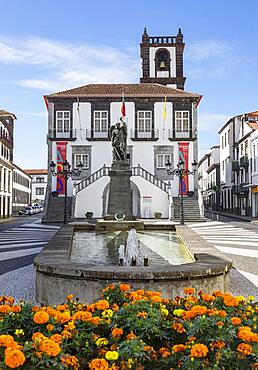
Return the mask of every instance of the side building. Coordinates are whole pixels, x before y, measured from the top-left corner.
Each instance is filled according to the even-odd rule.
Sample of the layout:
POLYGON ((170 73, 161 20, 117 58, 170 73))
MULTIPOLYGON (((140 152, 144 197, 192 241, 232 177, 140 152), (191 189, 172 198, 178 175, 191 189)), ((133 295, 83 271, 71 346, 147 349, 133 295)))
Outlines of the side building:
POLYGON ((13 162, 13 139, 14 121, 16 120, 16 116, 12 113, 8 112, 4 110, 0 110, 0 218, 6 218, 11 217, 12 213, 12 184, 13 162))
MULTIPOLYGON (((125 101, 127 132, 127 158, 132 169, 131 186, 133 198, 133 213, 138 218, 153 218, 159 211, 164 219, 170 217, 174 199, 179 196, 179 179, 175 176, 168 175, 165 164, 169 161, 175 169, 180 159, 184 159, 186 169, 192 169, 192 162, 198 158, 197 128, 197 107, 201 98, 198 94, 184 91, 185 78, 183 74, 183 53, 184 49, 183 36, 180 29, 176 36, 161 36, 149 37, 145 28, 142 38, 141 48, 142 68, 142 76, 139 84, 97 84, 87 85, 49 95, 45 97, 48 108, 48 164, 52 161, 57 162, 57 169, 61 169, 66 159, 74 170, 81 161, 83 165, 81 177, 73 177, 68 180, 68 205, 71 217, 82 218, 88 212, 93 212, 94 217, 100 218, 107 214, 107 208, 109 192, 109 179, 108 172, 112 162, 112 150, 109 132, 112 125, 120 121, 122 97, 125 101)), ((55 216, 63 214, 64 182, 62 178, 53 177, 49 174, 50 187, 48 188, 46 213, 44 217, 46 221, 56 220, 55 216), (57 189, 59 197, 51 196, 57 189)), ((197 175, 184 177, 183 192, 184 196, 195 193, 192 202, 197 204, 197 175)))
POLYGON ((31 203, 36 203, 40 205, 44 203, 45 198, 48 179, 48 170, 46 169, 26 169, 25 172, 32 178, 31 185, 31 203))
POLYGON ((16 213, 21 209, 30 204, 31 204, 31 185, 32 179, 30 175, 29 175, 23 170, 19 167, 17 165, 13 164, 13 174, 12 195, 12 211, 14 214, 16 213))
POLYGON ((202 195, 203 199, 204 206, 206 210, 216 210, 216 211, 220 209, 220 184, 221 186, 220 177, 220 146, 216 145, 211 148, 210 151, 205 154, 200 160, 198 164, 198 185, 202 195))

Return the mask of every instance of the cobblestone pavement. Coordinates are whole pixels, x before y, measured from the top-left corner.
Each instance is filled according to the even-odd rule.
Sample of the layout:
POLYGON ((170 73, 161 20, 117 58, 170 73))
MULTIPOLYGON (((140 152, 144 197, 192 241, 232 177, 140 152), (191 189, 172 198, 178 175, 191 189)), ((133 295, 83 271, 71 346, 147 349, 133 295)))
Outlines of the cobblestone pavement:
POLYGON ((247 296, 252 295, 258 300, 258 227, 249 223, 243 222, 228 222, 226 223, 215 221, 204 223, 197 223, 188 225, 193 230, 209 242, 220 251, 224 253, 233 260, 234 269, 230 272, 231 284, 231 290, 233 294, 247 296))
POLYGON ((17 299, 34 300, 35 292, 35 273, 32 263, 35 257, 53 236, 59 228, 59 226, 51 225, 42 225, 40 217, 30 217, 32 218, 20 219, 1 225, 0 242, 0 294, 11 295, 17 299))

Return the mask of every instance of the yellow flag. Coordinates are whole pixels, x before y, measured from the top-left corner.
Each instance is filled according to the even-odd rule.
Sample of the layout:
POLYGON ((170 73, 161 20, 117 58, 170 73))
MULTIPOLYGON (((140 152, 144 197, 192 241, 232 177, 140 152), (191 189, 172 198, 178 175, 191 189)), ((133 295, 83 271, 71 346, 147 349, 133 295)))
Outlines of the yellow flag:
POLYGON ((165 124, 167 112, 166 109, 166 97, 165 95, 164 102, 164 108, 163 112, 164 122, 165 124))

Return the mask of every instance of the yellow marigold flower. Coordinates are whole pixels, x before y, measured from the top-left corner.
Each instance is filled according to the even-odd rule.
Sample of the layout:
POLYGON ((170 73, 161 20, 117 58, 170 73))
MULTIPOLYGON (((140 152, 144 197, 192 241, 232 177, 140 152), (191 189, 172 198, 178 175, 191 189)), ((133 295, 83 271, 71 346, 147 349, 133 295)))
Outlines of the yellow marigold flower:
POLYGON ((108 370, 109 368, 109 364, 105 359, 101 358, 95 358, 97 359, 93 359, 89 364, 89 370, 108 370))
POLYGON ((251 301, 253 301, 255 299, 254 296, 250 295, 249 297, 248 295, 248 300, 251 301))
POLYGON ((24 334, 24 333, 23 329, 16 329, 14 333, 16 336, 23 336, 24 334))
POLYGON ((169 312, 166 308, 162 308, 161 311, 162 315, 167 316, 168 316, 169 312))
POLYGON ((110 361, 114 361, 118 359, 119 355, 120 354, 116 351, 107 351, 105 355, 105 358, 110 361))
POLYGON ((194 288, 189 287, 187 288, 186 288, 183 290, 186 295, 189 295, 194 294, 195 290, 194 288))
POLYGON ((95 306, 97 310, 101 310, 103 311, 109 308, 109 302, 106 300, 99 300, 95 305, 95 306))
POLYGON ((49 314, 46 312, 42 310, 37 311, 34 315, 33 320, 36 324, 44 324, 48 322, 49 320, 49 314))
POLYGON ((76 327, 73 320, 71 321, 69 321, 65 326, 64 325, 65 329, 70 330, 74 330, 76 327))
POLYGON ((234 325, 240 325, 241 323, 241 319, 237 317, 232 317, 231 319, 231 323, 234 325))
POLYGON ((245 355, 250 355, 253 351, 252 346, 249 346, 251 345, 244 343, 242 343, 238 345, 237 350, 239 352, 243 353, 245 355))
POLYGON ((129 284, 123 284, 123 283, 119 285, 119 289, 124 292, 125 291, 131 290, 129 289, 131 288, 129 284))
POLYGON ((72 301, 74 297, 74 295, 73 294, 69 294, 69 296, 68 294, 66 298, 67 300, 68 301, 72 301))
POLYGON ((98 338, 95 343, 96 343, 96 344, 98 347, 105 346, 108 344, 108 340, 105 338, 98 338))
POLYGON ((21 351, 17 349, 7 348, 5 351, 5 364, 10 368, 16 368, 24 364, 24 363, 26 359, 24 355, 21 351))
POLYGON ((128 340, 132 340, 138 337, 133 333, 132 332, 130 333, 126 336, 127 341, 128 340))
POLYGON ((102 317, 105 318, 111 318, 113 315, 113 311, 111 309, 107 309, 102 312, 102 317))
POLYGON ((174 353, 180 352, 184 352, 186 350, 186 346, 183 344, 177 344, 179 345, 174 345, 172 348, 172 352, 176 352, 174 353))
POLYGON ((61 360, 62 362, 65 366, 73 368, 75 370, 79 369, 79 362, 76 356, 68 355, 64 355, 66 356, 62 356, 61 360))
POLYGON ((202 344, 196 344, 192 346, 190 354, 190 357, 194 358, 205 357, 208 353, 208 347, 206 345, 202 344))
POLYGON ((59 344, 52 340, 47 338, 46 338, 42 340, 39 345, 39 350, 42 352, 46 353, 48 356, 55 357, 61 352, 61 348, 60 348, 59 344))
POLYGON ((63 324, 69 321, 70 321, 71 317, 70 312, 68 311, 64 311, 66 312, 60 312, 58 316, 57 317, 58 322, 63 324))
POLYGON ((186 312, 185 310, 181 309, 175 309, 173 312, 174 315, 180 317, 186 312))
POLYGON ((235 298, 237 298, 239 302, 245 301, 245 297, 241 295, 240 295, 235 298))
POLYGON ((123 329, 118 328, 114 328, 111 333, 112 336, 116 338, 117 337, 119 337, 123 335, 123 329))

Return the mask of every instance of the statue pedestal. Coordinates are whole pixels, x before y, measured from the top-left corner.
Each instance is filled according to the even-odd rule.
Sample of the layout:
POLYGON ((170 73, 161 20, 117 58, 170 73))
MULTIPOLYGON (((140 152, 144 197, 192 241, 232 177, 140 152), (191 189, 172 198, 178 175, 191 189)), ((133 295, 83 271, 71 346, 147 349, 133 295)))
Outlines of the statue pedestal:
POLYGON ((116 161, 112 164, 110 172, 109 170, 110 182, 109 196, 108 203, 108 207, 107 211, 108 215, 115 216, 115 214, 125 214, 125 220, 130 220, 134 219, 132 207, 132 191, 130 185, 130 179, 132 172, 127 161, 116 161))

